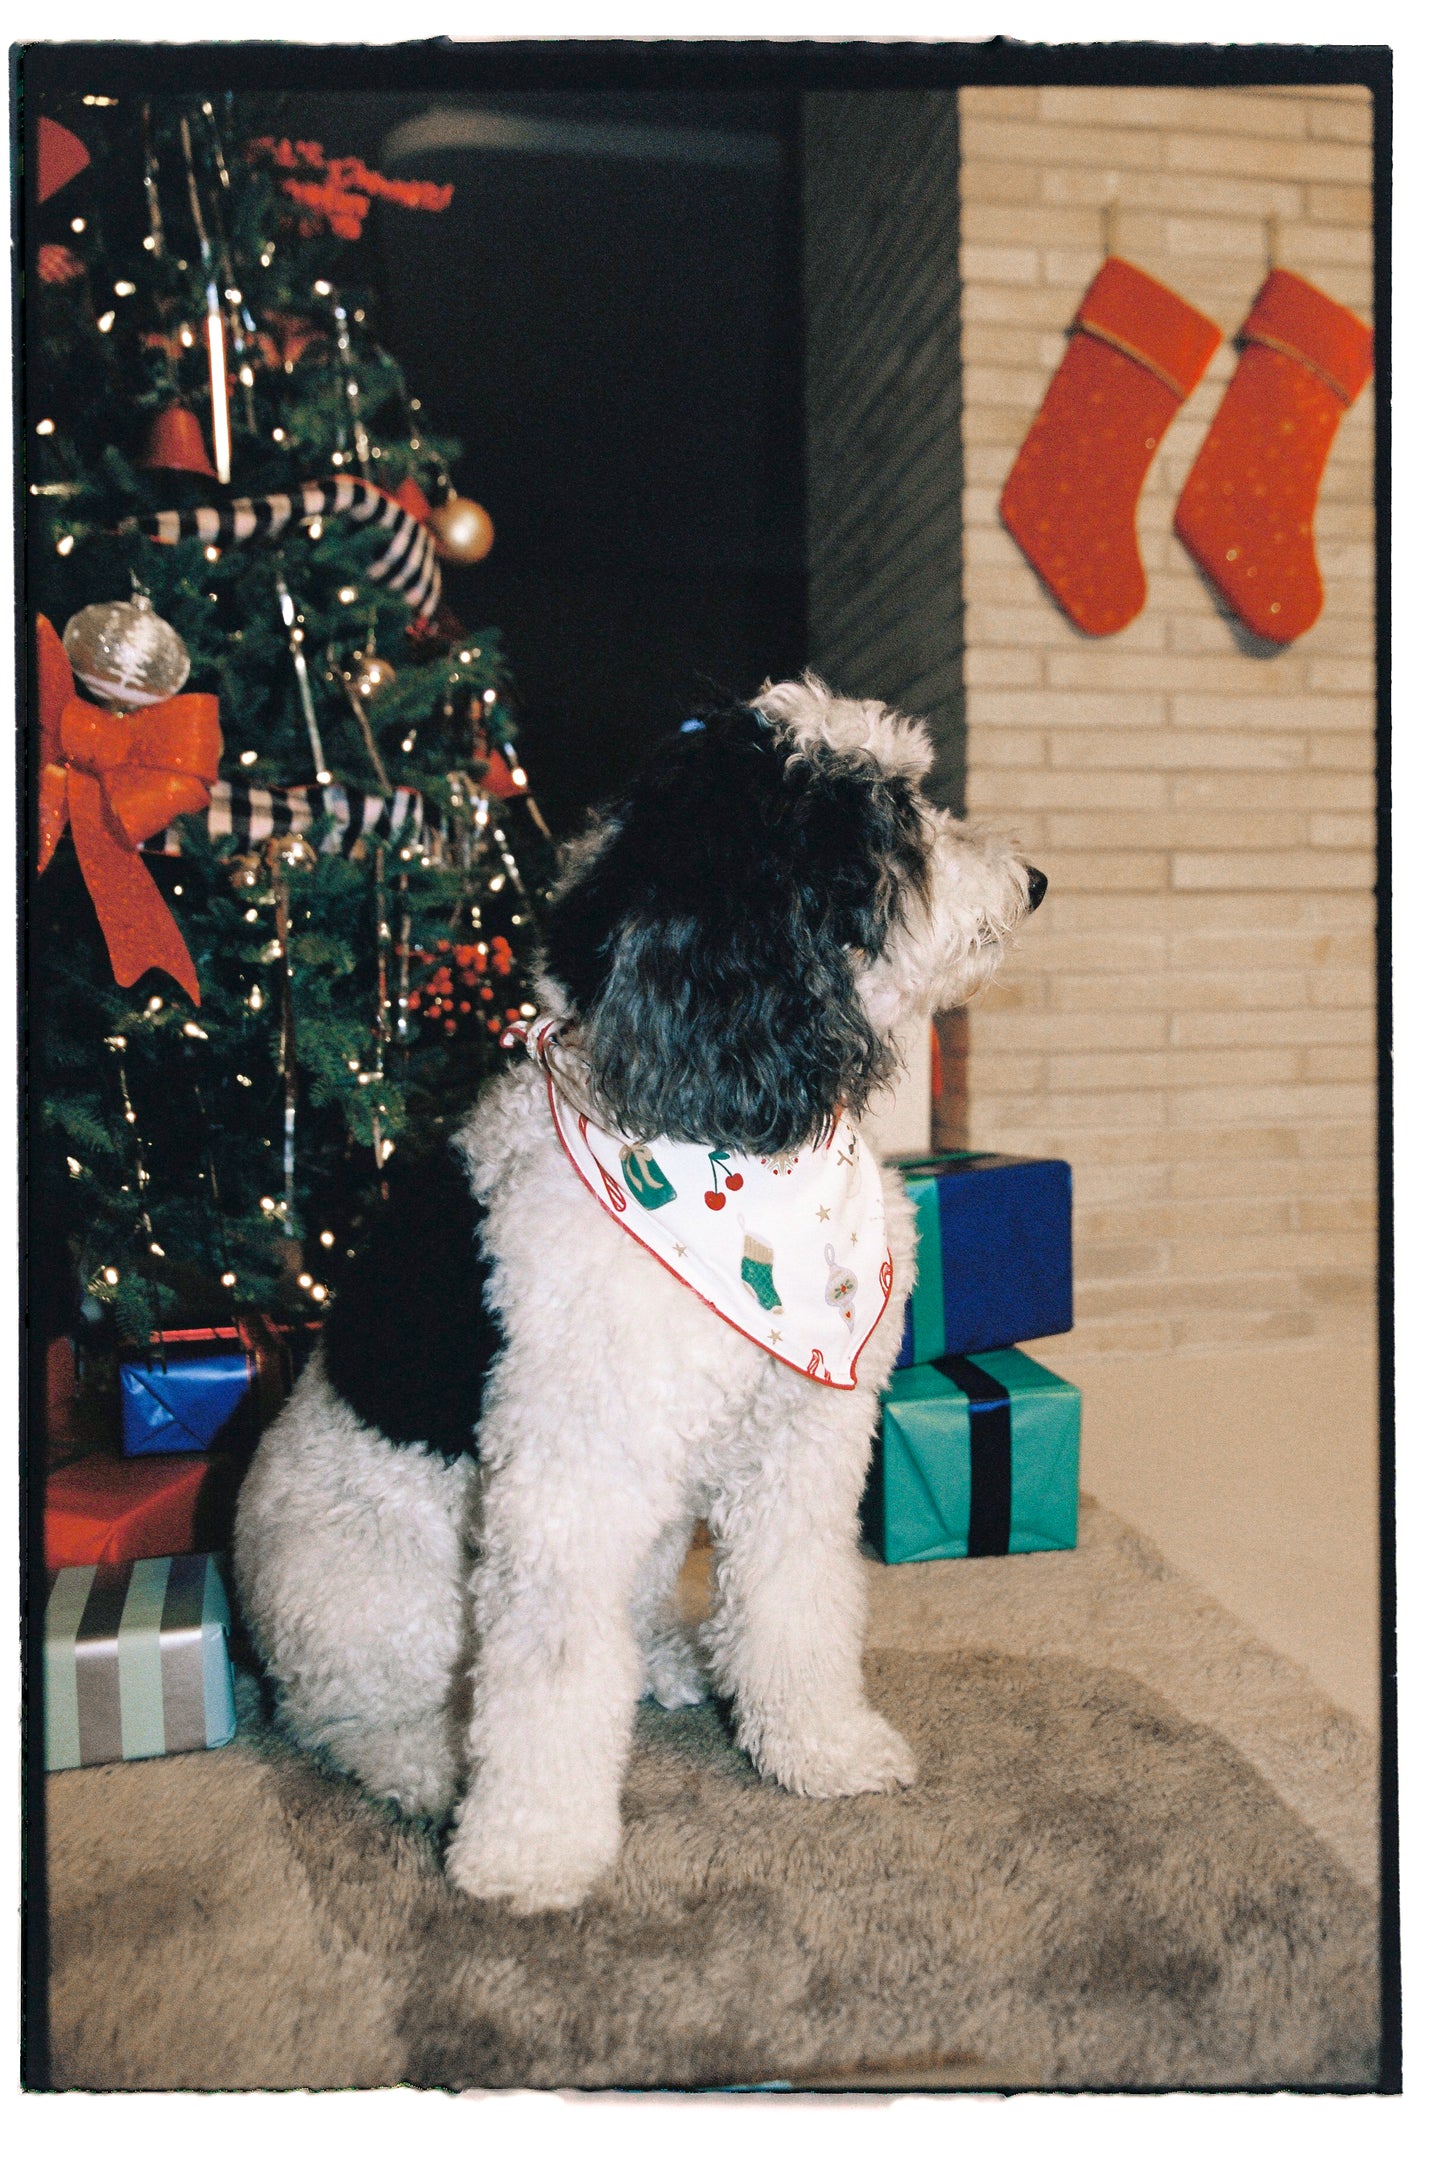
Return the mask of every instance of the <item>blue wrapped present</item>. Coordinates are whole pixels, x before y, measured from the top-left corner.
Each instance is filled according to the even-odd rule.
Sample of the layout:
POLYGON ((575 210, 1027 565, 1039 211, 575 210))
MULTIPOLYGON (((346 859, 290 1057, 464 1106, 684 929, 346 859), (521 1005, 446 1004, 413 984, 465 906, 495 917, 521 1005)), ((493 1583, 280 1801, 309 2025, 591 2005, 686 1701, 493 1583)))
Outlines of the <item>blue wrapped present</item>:
POLYGON ((986 1351, 1072 1329, 1071 1170, 1065 1161, 959 1151, 897 1162, 916 1209, 919 1233, 918 1277, 907 1311, 899 1367, 922 1365, 945 1355, 986 1351))
POLYGON ((1081 1401, 1079 1390, 1014 1348, 968 1356, 955 1355, 894 1373, 880 1406, 880 1425, 861 1511, 864 1534, 885 1562, 997 1555, 1072 1548, 1076 1545, 1081 1401))
POLYGON ((168 1331, 153 1337, 146 1349, 122 1360, 119 1367, 122 1453, 129 1456, 206 1450, 219 1440, 226 1444, 255 1439, 285 1398, 286 1383, 279 1340, 265 1322, 244 1319, 236 1327, 168 1331))

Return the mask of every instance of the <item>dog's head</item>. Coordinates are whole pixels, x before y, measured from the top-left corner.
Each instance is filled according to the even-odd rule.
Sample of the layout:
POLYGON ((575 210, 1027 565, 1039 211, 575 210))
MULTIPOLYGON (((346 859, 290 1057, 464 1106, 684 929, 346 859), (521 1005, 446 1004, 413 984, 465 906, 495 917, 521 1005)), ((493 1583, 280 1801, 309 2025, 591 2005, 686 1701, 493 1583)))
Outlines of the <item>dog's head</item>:
POLYGON ((1043 881, 1006 842, 977 834, 919 793, 932 753, 923 727, 874 703, 835 699, 812 675, 765 689, 755 702, 705 711, 664 744, 572 849, 550 917, 545 995, 577 1018, 596 1096, 622 1130, 768 1154, 820 1139, 839 1109, 857 1113, 895 1068, 897 1031, 918 1014, 960 1004, 991 977, 1010 934, 1041 896, 1043 881))

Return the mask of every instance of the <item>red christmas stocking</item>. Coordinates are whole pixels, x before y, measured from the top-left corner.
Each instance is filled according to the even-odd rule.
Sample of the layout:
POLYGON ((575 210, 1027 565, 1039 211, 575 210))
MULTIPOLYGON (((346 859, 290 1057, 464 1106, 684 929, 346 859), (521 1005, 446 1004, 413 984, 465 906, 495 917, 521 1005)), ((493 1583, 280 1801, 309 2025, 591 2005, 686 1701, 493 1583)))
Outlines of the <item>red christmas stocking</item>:
POLYGON ((1150 466, 1168 425, 1203 373, 1222 336, 1216 326, 1178 296, 1120 257, 1108 257, 1079 306, 1069 347, 1005 484, 1000 506, 1002 520, 1071 620, 1089 635, 1105 635, 1126 626, 1144 606, 1147 588, 1135 530, 1137 503, 1150 466))
POLYGON ((1371 331, 1349 311, 1288 270, 1272 271, 1240 332, 1243 354, 1180 497, 1173 523, 1181 540, 1248 629, 1279 644, 1296 638, 1313 625, 1323 606, 1323 590, 1313 545, 1312 522, 1324 466, 1340 421, 1373 372, 1371 331))

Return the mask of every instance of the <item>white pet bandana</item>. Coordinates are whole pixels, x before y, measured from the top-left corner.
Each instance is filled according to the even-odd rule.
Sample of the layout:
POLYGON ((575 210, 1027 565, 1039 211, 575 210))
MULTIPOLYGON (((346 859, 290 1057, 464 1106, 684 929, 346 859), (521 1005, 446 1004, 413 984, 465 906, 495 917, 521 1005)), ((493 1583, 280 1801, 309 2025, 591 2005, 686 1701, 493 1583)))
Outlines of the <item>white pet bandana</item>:
POLYGON ((625 1140, 596 1121, 581 1073, 555 1038, 557 1022, 545 1018, 526 1030, 527 1049, 544 1070, 556 1133, 575 1170, 617 1222, 720 1316, 777 1359, 823 1385, 852 1390, 860 1352, 879 1322, 891 1291, 894 1270, 885 1239, 882 1185, 877 1163, 848 1119, 839 1115, 826 1141, 810 1149, 765 1158, 662 1137, 644 1144, 625 1140))

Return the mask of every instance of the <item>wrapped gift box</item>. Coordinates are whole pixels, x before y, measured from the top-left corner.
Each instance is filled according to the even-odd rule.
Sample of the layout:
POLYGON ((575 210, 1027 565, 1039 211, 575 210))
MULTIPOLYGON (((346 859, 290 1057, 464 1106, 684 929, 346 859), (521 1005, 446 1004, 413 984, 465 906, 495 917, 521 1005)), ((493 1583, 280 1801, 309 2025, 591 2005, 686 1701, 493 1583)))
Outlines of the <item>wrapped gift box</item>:
POLYGON ((129 1561, 219 1546, 226 1542, 230 1503, 236 1486, 236 1467, 229 1457, 197 1453, 122 1460, 110 1454, 93 1454, 52 1471, 45 1484, 45 1565, 52 1569, 129 1561))
POLYGON ((99 1449, 115 1452, 119 1424, 118 1401, 113 1379, 69 1337, 57 1337, 46 1346, 44 1464, 50 1471, 99 1449))
POLYGON ((967 1356, 956 1355, 895 1373, 885 1396, 862 1511, 864 1533, 885 1562, 1069 1549, 1076 1545, 1081 1397, 1078 1389, 1014 1348, 967 1356))
POLYGON ((73 1450, 75 1443, 75 1414, 79 1391, 74 1340, 67 1335, 51 1339, 46 1345, 45 1364, 45 1400, 46 1434, 53 1460, 58 1453, 73 1450))
POLYGON ((288 1363, 288 1389, 298 1381, 323 1333, 324 1322, 318 1319, 287 1323, 280 1331, 285 1341, 288 1363))
POLYGON ((952 1153, 897 1162, 916 1209, 919 1233, 918 1278, 908 1306, 899 1366, 922 1365, 949 1354, 990 1350, 1072 1329, 1071 1171, 1066 1162, 981 1153, 952 1153))
POLYGON ((43 1665, 46 1768, 54 1770, 217 1747, 233 1737, 236 1727, 232 1673, 226 1644, 231 1615, 214 1554, 147 1558, 117 1566, 81 1566, 61 1568, 47 1600, 43 1665))
POLYGON ((145 1348, 122 1359, 119 1369, 122 1451, 128 1455, 193 1452, 218 1442, 230 1447, 251 1445, 283 1404, 289 1380, 286 1347, 278 1331, 262 1319, 252 1317, 232 1327, 169 1331, 153 1336, 145 1348))

